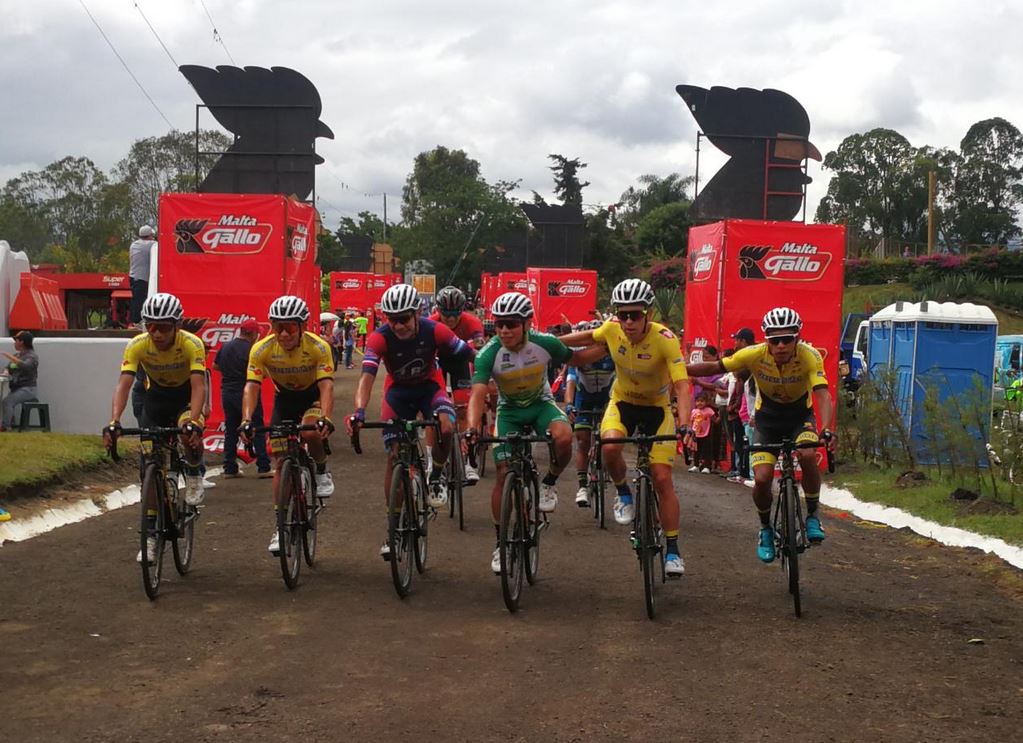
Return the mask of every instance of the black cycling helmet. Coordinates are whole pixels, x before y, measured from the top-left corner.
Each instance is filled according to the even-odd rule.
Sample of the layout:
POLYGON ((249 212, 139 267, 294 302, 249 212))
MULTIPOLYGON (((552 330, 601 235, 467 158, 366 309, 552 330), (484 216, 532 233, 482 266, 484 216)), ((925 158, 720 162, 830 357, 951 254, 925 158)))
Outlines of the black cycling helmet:
POLYGON ((441 312, 455 313, 463 311, 466 304, 466 296, 463 291, 456 287, 448 285, 441 289, 436 296, 436 305, 441 312))

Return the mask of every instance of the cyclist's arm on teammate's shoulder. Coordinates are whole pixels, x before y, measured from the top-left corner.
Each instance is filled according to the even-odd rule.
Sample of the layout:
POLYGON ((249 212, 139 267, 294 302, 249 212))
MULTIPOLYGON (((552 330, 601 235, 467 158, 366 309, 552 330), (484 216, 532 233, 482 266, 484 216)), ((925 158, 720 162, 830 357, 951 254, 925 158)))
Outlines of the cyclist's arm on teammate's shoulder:
POLYGON ((589 346, 594 342, 593 337, 594 331, 590 330, 578 331, 564 335, 559 338, 565 345, 573 347, 584 347, 589 346))
POLYGON ((598 361, 608 354, 608 350, 606 346, 600 343, 592 345, 573 351, 570 363, 576 368, 590 364, 598 361))
POLYGON ((726 370, 721 360, 715 361, 692 363, 686 365, 687 374, 691 377, 702 377, 725 373, 726 370))

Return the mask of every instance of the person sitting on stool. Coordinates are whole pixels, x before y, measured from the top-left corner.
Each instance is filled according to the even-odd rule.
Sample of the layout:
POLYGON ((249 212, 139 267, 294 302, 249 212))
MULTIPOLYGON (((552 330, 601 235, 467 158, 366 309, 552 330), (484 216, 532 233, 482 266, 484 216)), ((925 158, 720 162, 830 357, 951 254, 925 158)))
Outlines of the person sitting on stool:
POLYGON ((19 424, 15 417, 15 408, 25 402, 37 400, 37 382, 39 359, 33 348, 33 335, 28 331, 21 331, 14 336, 15 354, 2 353, 9 361, 5 368, 10 376, 9 393, 3 400, 0 418, 0 431, 17 428, 19 424))

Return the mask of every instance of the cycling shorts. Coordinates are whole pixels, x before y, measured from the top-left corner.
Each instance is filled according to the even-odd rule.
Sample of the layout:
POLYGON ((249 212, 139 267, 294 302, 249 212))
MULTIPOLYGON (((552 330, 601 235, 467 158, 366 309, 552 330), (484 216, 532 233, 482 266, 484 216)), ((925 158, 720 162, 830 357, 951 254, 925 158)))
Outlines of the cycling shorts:
MULTIPOLYGON (((425 421, 431 419, 434 414, 447 415, 453 423, 455 416, 454 405, 444 389, 432 378, 424 382, 413 385, 392 384, 385 391, 381 409, 381 419, 386 419, 414 420, 420 413, 425 421)), ((384 445, 389 445, 398 435, 399 431, 398 427, 387 427, 383 429, 384 445)))
MULTIPOLYGON (((610 400, 610 388, 595 392, 589 392, 578 386, 575 394, 574 405, 577 411, 604 411, 608 405, 610 400)), ((593 430, 594 422, 602 413, 584 413, 576 412, 574 431, 587 430, 593 430)))
MULTIPOLYGON (((495 435, 500 438, 514 432, 522 432, 525 427, 530 427, 534 432, 541 434, 547 431, 552 423, 568 421, 567 416, 554 401, 541 399, 525 407, 507 406, 498 406, 495 422, 495 435)), ((493 455, 495 463, 500 463, 507 460, 510 456, 510 452, 506 444, 499 444, 494 449, 493 455)))
MULTIPOLYGON (((670 406, 654 406, 638 405, 621 401, 612 397, 601 422, 600 430, 602 435, 610 431, 618 431, 628 436, 635 434, 638 430, 642 435, 667 435, 675 433, 675 425, 670 406)), ((651 464, 663 464, 671 466, 676 456, 677 444, 673 440, 652 443, 650 459, 651 464)))
MULTIPOLYGON (((779 407, 757 410, 754 419, 754 431, 752 445, 763 444, 780 444, 786 438, 799 443, 819 441, 814 410, 800 403, 787 410, 779 407)), ((769 465, 773 467, 778 458, 774 452, 751 452, 750 466, 769 465)))
MULTIPOLYGON (((163 387, 151 382, 149 388, 144 392, 143 419, 140 423, 143 427, 169 427, 180 426, 190 421, 191 393, 191 381, 176 387, 163 387)), ((204 417, 200 416, 199 424, 204 424, 204 417)))
MULTIPOLYGON (((322 415, 319 403, 320 394, 317 383, 303 390, 292 390, 280 389, 276 392, 273 409, 271 416, 271 425, 278 425, 284 422, 299 424, 305 419, 311 417, 318 418, 322 415)), ((272 454, 280 454, 285 452, 287 447, 286 438, 278 437, 271 437, 270 442, 270 449, 272 454)))

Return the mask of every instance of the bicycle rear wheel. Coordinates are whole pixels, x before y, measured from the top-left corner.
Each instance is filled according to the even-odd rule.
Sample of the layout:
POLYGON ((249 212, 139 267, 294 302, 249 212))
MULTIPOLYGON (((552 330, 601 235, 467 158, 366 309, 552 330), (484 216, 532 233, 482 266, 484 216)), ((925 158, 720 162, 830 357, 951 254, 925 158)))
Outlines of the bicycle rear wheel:
POLYGON ((149 464, 145 470, 141 492, 140 509, 141 516, 140 537, 142 557, 141 564, 144 591, 150 600, 156 600, 161 583, 163 552, 165 545, 166 509, 164 489, 161 485, 163 478, 154 464, 149 464), (148 560, 148 541, 151 537, 156 540, 155 559, 151 565, 148 560), (150 525, 147 503, 154 503, 156 512, 154 521, 150 525))
POLYGON ((389 496, 388 523, 388 538, 392 579, 396 591, 401 598, 407 596, 411 588, 415 547, 414 531, 415 527, 413 503, 407 468, 399 463, 393 468, 389 496))
POLYGON ((413 513, 415 527, 413 531, 414 548, 414 560, 417 571, 422 574, 425 570, 428 553, 428 533, 429 521, 435 512, 429 505, 428 501, 429 485, 422 473, 417 473, 412 477, 413 513))
POLYGON ((639 556, 643 581, 645 606, 648 618, 652 620, 655 616, 655 570, 654 561, 657 550, 655 540, 656 518, 655 509, 650 491, 650 482, 645 478, 641 478, 637 490, 639 529, 639 556))
POLYGON ((300 483, 306 519, 302 533, 302 541, 303 553, 306 564, 310 567, 314 565, 317 543, 317 519, 318 501, 315 491, 315 481, 311 469, 306 466, 300 467, 301 476, 300 483))
POLYGON ((799 582, 799 568, 798 538, 796 512, 796 500, 798 494, 794 480, 787 479, 782 482, 780 497, 781 501, 782 531, 782 564, 787 576, 789 592, 792 596, 795 616, 801 617, 801 600, 799 582))
POLYGON ((522 483, 517 474, 509 471, 505 479, 501 501, 501 514, 499 526, 499 542, 502 592, 507 609, 513 613, 517 611, 522 590, 525 565, 526 522, 524 516, 525 508, 522 483))
POLYGON ((279 558, 283 580, 288 589, 294 589, 298 584, 302 559, 301 553, 302 545, 301 505, 298 491, 300 486, 296 465, 290 459, 285 459, 281 466, 279 481, 279 497, 277 515, 279 542, 279 558))
POLYGON ((190 570, 194 546, 195 522, 199 515, 198 507, 187 504, 180 492, 176 481, 168 478, 166 482, 169 500, 175 504, 176 522, 175 537, 172 543, 172 551, 175 567, 178 573, 183 576, 190 570))

